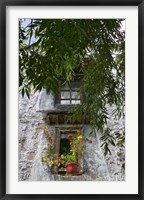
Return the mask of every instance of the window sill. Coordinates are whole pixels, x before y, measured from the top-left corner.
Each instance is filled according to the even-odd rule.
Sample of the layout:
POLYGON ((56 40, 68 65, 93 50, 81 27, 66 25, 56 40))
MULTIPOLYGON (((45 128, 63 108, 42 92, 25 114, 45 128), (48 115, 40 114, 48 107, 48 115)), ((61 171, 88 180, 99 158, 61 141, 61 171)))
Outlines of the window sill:
POLYGON ((80 104, 55 104, 55 108, 56 110, 65 111, 70 112, 68 111, 72 112, 73 108, 73 106, 78 105, 80 104))
POLYGON ((80 176, 84 174, 84 172, 81 172, 73 174, 67 174, 66 171, 60 171, 56 174, 53 175, 55 175, 67 177, 76 176, 80 176))

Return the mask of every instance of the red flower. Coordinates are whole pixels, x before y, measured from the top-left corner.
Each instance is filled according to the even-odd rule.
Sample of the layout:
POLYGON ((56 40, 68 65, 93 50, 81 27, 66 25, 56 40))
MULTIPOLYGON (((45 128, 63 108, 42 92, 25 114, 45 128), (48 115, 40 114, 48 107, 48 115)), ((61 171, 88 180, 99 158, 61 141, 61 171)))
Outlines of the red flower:
POLYGON ((90 143, 92 143, 92 139, 90 137, 89 142, 90 143))

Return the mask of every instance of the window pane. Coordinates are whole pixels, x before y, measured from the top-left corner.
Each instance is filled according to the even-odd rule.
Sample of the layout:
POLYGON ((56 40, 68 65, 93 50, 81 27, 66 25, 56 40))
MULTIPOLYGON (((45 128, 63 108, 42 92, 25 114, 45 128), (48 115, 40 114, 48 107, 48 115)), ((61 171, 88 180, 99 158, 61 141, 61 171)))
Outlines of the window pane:
POLYGON ((72 89, 76 89, 80 88, 80 80, 75 80, 73 81, 72 82, 71 87, 72 89))
POLYGON ((60 156, 61 154, 66 155, 70 153, 70 141, 67 139, 61 139, 60 142, 60 156))
POLYGON ((80 99, 80 94, 77 92, 72 92, 71 95, 72 93, 72 98, 76 99, 80 99))
POLYGON ((80 100, 72 100, 72 102, 70 103, 75 104, 80 104, 80 100))
POLYGON ((61 100, 61 104, 70 104, 70 100, 61 100))
POLYGON ((70 97, 70 92, 68 92, 62 91, 61 94, 61 99, 69 99, 70 97))

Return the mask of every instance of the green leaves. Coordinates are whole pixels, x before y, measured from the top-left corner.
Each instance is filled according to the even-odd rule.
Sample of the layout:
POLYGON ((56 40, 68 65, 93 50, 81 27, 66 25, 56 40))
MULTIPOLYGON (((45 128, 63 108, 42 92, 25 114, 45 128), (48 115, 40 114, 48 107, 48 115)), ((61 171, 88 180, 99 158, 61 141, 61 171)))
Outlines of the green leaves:
MULTIPOLYGON (((62 79, 69 83, 72 80, 75 69, 81 66, 81 72, 83 73, 83 77, 80 92, 84 100, 80 106, 76 106, 74 114, 76 119, 80 119, 82 116, 89 117, 91 126, 104 133, 104 126, 106 126, 108 119, 108 115, 107 106, 111 106, 115 105, 115 109, 113 113, 114 117, 123 117, 124 113, 125 99, 125 34, 121 26, 122 19, 38 19, 28 20, 29 22, 27 27, 23 27, 24 25, 22 18, 19 22, 19 84, 23 97, 25 93, 29 98, 30 94, 30 88, 33 88, 35 92, 40 91, 44 88, 46 89, 47 93, 52 92, 57 95, 58 91, 58 82, 62 79)), ((108 149, 108 144, 115 145, 115 141, 110 136, 104 145, 105 151, 110 153, 108 149)))
POLYGON ((117 140, 117 141, 116 145, 119 146, 123 146, 125 143, 125 132, 118 132, 114 134, 116 135, 115 136, 117 140))
POLYGON ((23 98, 25 95, 25 93, 30 100, 30 97, 31 89, 28 85, 27 87, 24 87, 20 88, 22 96, 23 98))
MULTIPOLYGON (((42 86, 46 87, 44 80, 47 77, 60 78, 62 77, 66 79, 71 76, 72 71, 81 63, 87 54, 87 48, 91 52, 96 60, 98 65, 110 67, 108 65, 112 63, 112 59, 110 51, 117 45, 118 41, 122 41, 123 39, 122 35, 119 29, 120 27, 121 20, 89 20, 91 19, 83 20, 79 19, 75 20, 67 19, 59 19, 55 20, 51 19, 32 19, 34 20, 29 20, 30 24, 25 28, 23 28, 23 24, 21 20, 20 21, 19 31, 20 39, 19 54, 21 59, 20 60, 20 69, 21 78, 20 82, 20 86, 24 83, 26 79, 30 80, 32 85, 38 85, 34 83, 37 78, 39 82, 42 82, 42 86), (35 41, 31 42, 32 36, 35 41), (27 42, 25 42, 25 38, 27 38, 27 42), (55 72, 55 67, 57 69, 55 72), (99 54, 99 58, 97 57, 99 54)), ((43 87, 37 87, 37 91, 38 90, 43 87)), ((53 85, 55 81, 51 81, 53 85)))
POLYGON ((112 133, 113 132, 109 129, 107 129, 103 132, 106 132, 100 137, 101 143, 102 141, 101 147, 103 148, 105 156, 109 153, 111 156, 111 152, 110 147, 113 147, 111 146, 116 147, 123 146, 125 142, 125 134, 124 132, 120 132, 112 133))

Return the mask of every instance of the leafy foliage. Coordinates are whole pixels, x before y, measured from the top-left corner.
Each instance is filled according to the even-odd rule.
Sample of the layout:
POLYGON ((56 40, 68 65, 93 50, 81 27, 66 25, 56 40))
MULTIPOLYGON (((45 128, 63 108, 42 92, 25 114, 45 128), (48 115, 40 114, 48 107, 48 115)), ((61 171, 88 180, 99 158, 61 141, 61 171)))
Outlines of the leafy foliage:
POLYGON ((80 89, 80 93, 83 94, 84 100, 81 105, 75 106, 74 111, 75 118, 79 118, 84 115, 90 117, 90 124, 99 131, 100 130, 104 135, 104 127, 107 123, 108 116, 107 105, 115 106, 113 113, 116 117, 121 117, 124 115, 125 97, 125 33, 122 29, 122 19, 30 19, 27 27, 23 27, 23 21, 22 18, 19 22, 19 84, 23 97, 26 92, 28 98, 32 88, 36 91, 41 91, 43 87, 49 92, 58 93, 58 83, 61 78, 68 83, 73 79, 74 72, 76 68, 80 67, 81 71, 83 74, 82 84, 80 89))
POLYGON ((107 155, 109 153, 111 156, 111 151, 109 147, 110 146, 115 146, 113 147, 119 146, 123 146, 125 142, 125 132, 117 132, 114 134, 113 135, 111 134, 112 130, 111 131, 108 127, 105 132, 101 137, 100 139, 102 142, 101 148, 102 146, 104 150, 104 154, 107 155))

